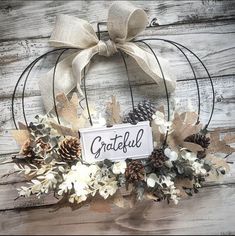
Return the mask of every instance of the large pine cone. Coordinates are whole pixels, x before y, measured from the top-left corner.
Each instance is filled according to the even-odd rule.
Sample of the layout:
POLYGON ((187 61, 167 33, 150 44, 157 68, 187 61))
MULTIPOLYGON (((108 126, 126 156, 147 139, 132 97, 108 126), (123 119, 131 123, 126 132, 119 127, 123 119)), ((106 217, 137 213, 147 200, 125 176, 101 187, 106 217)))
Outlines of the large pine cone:
POLYGON ((80 141, 78 138, 74 137, 67 137, 60 143, 59 147, 58 152, 60 156, 62 159, 63 160, 67 162, 71 162, 75 160, 76 159, 80 158, 81 152, 81 148, 80 141))
POLYGON ((156 108, 155 107, 150 101, 146 100, 142 102, 140 102, 134 110, 129 112, 124 118, 123 122, 126 123, 136 124, 137 123, 140 121, 147 121, 147 120, 151 121, 152 119, 152 115, 156 112, 156 108))
POLYGON ((203 149, 204 147, 204 150, 197 153, 197 157, 201 159, 206 157, 206 150, 208 147, 210 143, 210 138, 203 134, 197 133, 198 134, 194 134, 187 137, 184 141, 194 143, 200 145, 203 149))
POLYGON ((127 162, 127 167, 125 173, 125 175, 127 182, 132 183, 139 181, 144 179, 144 176, 145 172, 143 164, 138 160, 133 160, 128 163, 127 162))
POLYGON ((156 168, 159 169, 157 168, 161 168, 168 159, 169 158, 165 155, 163 150, 161 149, 154 149, 152 153, 149 158, 150 163, 156 168))

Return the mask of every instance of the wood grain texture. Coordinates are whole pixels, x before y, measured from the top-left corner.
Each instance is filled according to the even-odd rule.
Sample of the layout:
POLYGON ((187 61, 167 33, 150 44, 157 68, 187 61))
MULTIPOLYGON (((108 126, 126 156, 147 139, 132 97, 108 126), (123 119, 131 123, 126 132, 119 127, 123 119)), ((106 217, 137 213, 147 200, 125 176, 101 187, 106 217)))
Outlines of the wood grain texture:
MULTIPOLYGON (((145 37, 157 37, 175 41, 181 43, 195 52, 204 62, 212 76, 219 76, 235 74, 235 61, 234 57, 235 51, 235 21, 224 22, 219 22, 171 26, 163 27, 156 29, 149 29, 145 31, 145 37)), ((47 39, 19 40, 0 43, 0 61, 1 65, 0 74, 2 81, 0 89, 0 97, 5 98, 9 98, 13 91, 15 84, 23 69, 37 57, 52 49, 48 46, 47 39)), ((123 80, 119 81, 126 72, 121 57, 117 55, 112 57, 112 61, 101 56, 92 61, 92 70, 89 71, 88 87, 99 89, 104 83, 100 82, 102 78, 106 80, 108 86, 119 87, 123 80), (112 76, 113 80, 107 80, 112 76)), ((151 43, 156 53, 169 61, 168 66, 164 69, 171 72, 171 78, 178 80, 185 80, 194 78, 192 72, 186 60, 180 52, 175 48, 167 43, 152 41, 151 43)), ((37 82, 39 78, 51 68, 53 67, 56 60, 56 54, 50 56, 42 61, 33 71, 26 88, 26 96, 40 95, 37 82)), ((135 63, 131 63, 128 59, 129 73, 133 72, 133 83, 137 83, 142 84, 150 81, 143 78, 143 73, 138 77, 140 71, 135 63)), ((202 66, 187 53, 195 68, 197 77, 201 78, 207 76, 202 66)), ((17 96, 22 95, 23 79, 17 91, 17 96)))
MULTIPOLYGON (((14 171, 11 154, 16 153, 19 149, 10 134, 13 124, 10 111, 12 91, 17 80, 24 67, 37 57, 51 49, 47 42, 54 24, 56 14, 68 14, 88 20, 95 28, 98 21, 105 21, 110 1, 9 1, 0 1, 0 234, 135 234, 235 234, 234 216, 235 204, 235 165, 231 165, 231 172, 222 180, 210 182, 196 195, 180 202, 178 206, 170 205, 163 203, 143 202, 132 209, 121 209, 113 206, 111 213, 106 214, 90 212, 88 205, 74 212, 64 207, 55 213, 53 207, 57 200, 51 195, 37 199, 33 197, 28 199, 18 198, 16 188, 26 183, 23 177, 14 174, 7 176, 5 175, 14 171)), ((145 9, 150 21, 156 17, 160 26, 146 30, 140 37, 158 37, 176 41, 183 44, 193 50, 203 61, 210 71, 215 87, 216 97, 215 112, 210 129, 219 128, 223 133, 235 132, 235 88, 235 2, 227 0, 223 1, 206 0, 190 1, 160 1, 136 1, 135 4, 145 9)), ((87 78, 88 98, 100 112, 104 111, 105 103, 110 99, 111 95, 116 95, 120 102, 124 113, 130 108, 131 103, 124 66, 119 56, 104 58, 96 56, 92 61, 87 78)), ((190 68, 182 55, 171 46, 158 42, 151 43, 157 53, 170 61, 167 69, 177 81, 177 89, 171 99, 171 109, 175 106, 181 110, 185 110, 189 101, 195 110, 197 106, 197 97, 195 84, 190 68)), ((141 72, 132 59, 127 58, 128 65, 134 92, 135 102, 148 98, 155 101, 157 105, 166 104, 164 92, 154 84, 151 79, 141 72)), ((33 72, 27 86, 26 97, 26 109, 28 120, 33 119, 34 115, 43 113, 43 108, 37 82, 38 78, 52 67, 55 61, 56 55, 51 55, 42 61, 33 72)), ((194 59, 190 57, 196 70, 199 81, 202 99, 201 120, 206 123, 211 107, 211 90, 210 85, 201 66, 194 59)), ((16 95, 16 118, 22 121, 21 96, 23 81, 16 95)), ((231 155, 228 160, 235 161, 235 155, 231 155)))
POLYGON ((176 206, 164 203, 142 202, 133 209, 124 209, 113 207, 111 213, 99 213, 91 212, 88 206, 72 212, 69 208, 64 208, 54 212, 52 207, 48 206, 25 210, 11 210, 0 212, 1 234, 52 234, 56 235, 71 234, 131 234, 139 235, 150 234, 187 234, 235 234, 235 227, 233 221, 235 202, 235 198, 234 183, 227 185, 213 186, 203 188, 200 193, 188 199, 182 201, 176 206))
MULTIPOLYGON (((1 23, 0 34, 2 40, 10 39, 31 38, 37 38, 48 37, 50 34, 55 21, 55 16, 58 14, 69 14, 87 20, 95 25, 98 21, 106 21, 108 8, 112 2, 110 1, 31 1, 13 1, 1 1, 0 6, 0 19, 1 23), (23 29, 21 28, 27 29, 27 35, 23 29)), ((139 1, 135 4, 146 10, 150 21, 154 18, 157 18, 158 24, 162 25, 180 23, 189 23, 207 21, 224 20, 235 19, 235 4, 229 0, 221 2, 222 1, 181 1, 180 4, 176 1, 167 1, 161 0, 159 1, 147 1, 139 1)))

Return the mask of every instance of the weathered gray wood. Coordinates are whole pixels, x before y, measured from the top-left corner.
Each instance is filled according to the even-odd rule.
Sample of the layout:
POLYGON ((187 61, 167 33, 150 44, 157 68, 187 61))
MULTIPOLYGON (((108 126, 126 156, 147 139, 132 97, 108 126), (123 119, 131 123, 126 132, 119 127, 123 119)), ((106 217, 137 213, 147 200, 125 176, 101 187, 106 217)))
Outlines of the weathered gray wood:
MULTIPOLYGON (((1 25, 0 34, 2 40, 19 38, 42 37, 48 37, 50 34, 55 21, 55 16, 58 14, 68 14, 85 19, 94 24, 99 21, 107 21, 107 10, 111 3, 108 1, 93 1, 92 3, 85 1, 1 1, 0 8, 0 19, 1 25), (26 35, 25 29, 27 29, 27 33, 26 35)), ((163 25, 177 23, 190 23, 197 22, 233 19, 235 15, 235 4, 231 1, 188 1, 181 1, 180 4, 176 1, 164 1, 159 1, 139 1, 136 4, 147 11, 149 19, 157 18, 157 23, 163 25)))
MULTIPOLYGON (((219 76, 231 74, 235 74, 235 62, 234 58, 235 50, 235 26, 234 22, 216 22, 209 24, 183 25, 164 27, 158 29, 146 30, 146 37, 158 37, 176 41, 188 47, 196 53, 204 62, 212 76, 219 76), (200 37, 195 36, 200 34, 200 37)), ((16 82, 25 67, 37 57, 53 48, 48 47, 47 39, 35 39, 29 40, 12 41, 0 43, 0 63, 1 67, 0 74, 1 82, 0 97, 5 98, 11 96, 16 82)), ((89 72, 88 87, 90 86, 97 89, 104 85, 102 79, 106 80, 105 86, 119 86, 127 79, 119 81, 122 77, 126 78, 124 66, 122 60, 119 56, 113 56, 112 60, 102 57, 97 58, 93 60, 92 68, 89 72)), ((170 70, 173 79, 182 80, 193 79, 193 74, 186 60, 178 50, 172 46, 165 43, 152 41, 151 43, 157 54, 169 60, 169 66, 164 70, 170 70)), ((56 54, 51 56, 39 63, 39 67, 34 69, 28 83, 26 90, 26 96, 35 95, 39 95, 38 83, 38 79, 51 68, 52 68, 56 60, 56 54)), ((138 76, 140 71, 134 62, 128 60, 128 67, 133 78, 133 82, 142 84, 152 80, 144 80, 143 76, 138 76)), ((207 76, 202 66, 191 57, 189 57, 195 67, 196 73, 199 78, 207 76)), ((17 96, 21 95, 24 79, 20 84, 19 90, 17 90, 17 96)))
POLYGON ((234 234, 235 230, 233 217, 234 213, 235 202, 234 185, 224 185, 204 188, 195 196, 181 202, 176 206, 164 203, 144 202, 132 209, 121 209, 113 206, 111 213, 100 213, 92 212, 85 206, 78 210, 72 212, 69 208, 64 208, 54 212, 51 207, 47 207, 31 209, 26 211, 22 210, 17 211, 13 210, 1 212, 0 223, 1 221, 1 229, 0 234, 55 234, 59 235, 64 234, 133 234, 196 234, 234 234))

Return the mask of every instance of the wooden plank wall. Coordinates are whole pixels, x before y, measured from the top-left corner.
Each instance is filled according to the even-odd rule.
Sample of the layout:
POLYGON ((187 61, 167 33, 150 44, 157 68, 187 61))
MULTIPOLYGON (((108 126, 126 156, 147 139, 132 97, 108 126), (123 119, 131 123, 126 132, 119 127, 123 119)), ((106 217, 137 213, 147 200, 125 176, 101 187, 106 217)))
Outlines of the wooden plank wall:
MULTIPOLYGON (((14 200, 17 196, 16 187, 23 185, 24 179, 15 175, 0 178, 0 234, 235 234, 234 220, 235 202, 235 169, 232 165, 230 174, 222 181, 210 183, 196 195, 181 202, 176 206, 163 203, 144 202, 132 209, 121 209, 114 207, 111 213, 98 213, 90 212, 88 206, 73 212, 65 207, 54 213, 53 207, 57 200, 51 196, 46 196, 41 199, 31 198, 26 200, 21 198, 14 200)), ((158 27, 146 30, 140 37, 158 37, 177 41, 192 49, 203 61, 209 69, 215 86, 216 96, 215 112, 210 129, 219 128, 223 133, 235 131, 235 89, 235 1, 202 0, 194 1, 162 1, 136 1, 135 4, 145 9, 150 20, 157 17, 158 27)), ((73 15, 88 20, 95 28, 97 22, 106 20, 107 10, 111 3, 110 1, 0 1, 0 173, 0 177, 12 171, 13 164, 10 156, 18 151, 18 147, 8 131, 14 128, 11 113, 11 97, 17 79, 24 68, 28 64, 38 56, 50 49, 47 42, 54 24, 56 14, 61 13, 73 15)), ((113 56, 112 60, 100 57, 92 62, 88 75, 88 95, 90 100, 98 110, 102 111, 106 102, 112 94, 116 94, 124 111, 130 107, 130 97, 123 63, 118 56, 113 56)), ((181 110, 190 102, 195 108, 197 104, 197 92, 191 71, 183 56, 171 46, 163 43, 151 43, 156 52, 169 60, 169 68, 177 81, 174 104, 181 110)), ((128 58, 128 63, 136 102, 146 98, 156 101, 156 105, 167 104, 162 91, 136 67, 132 60, 128 58)), ((44 112, 37 81, 41 74, 46 72, 53 64, 56 56, 51 56, 44 60, 33 72, 26 89, 26 111, 28 119, 33 119, 34 115, 44 112)), ((191 58, 194 63, 200 86, 202 99, 202 109, 201 120, 206 122, 211 108, 211 100, 212 96, 210 84, 200 64, 191 58)), ((23 83, 22 81, 16 95, 16 117, 18 121, 22 120, 21 95, 23 83)), ((231 156, 229 160, 235 160, 235 156, 231 156)))

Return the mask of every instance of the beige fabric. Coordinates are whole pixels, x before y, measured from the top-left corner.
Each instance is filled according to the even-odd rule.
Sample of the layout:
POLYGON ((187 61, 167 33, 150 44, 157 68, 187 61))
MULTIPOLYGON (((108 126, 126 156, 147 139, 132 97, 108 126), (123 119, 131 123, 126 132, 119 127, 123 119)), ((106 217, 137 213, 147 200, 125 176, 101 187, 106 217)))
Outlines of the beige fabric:
MULTIPOLYGON (((105 42, 99 40, 93 28, 87 21, 70 16, 64 15, 59 15, 57 18, 55 28, 52 34, 49 43, 55 47, 75 47, 73 48, 84 49, 68 57, 63 60, 57 65, 55 83, 55 93, 64 92, 66 95, 77 86, 78 91, 82 94, 80 87, 84 69, 89 63, 92 57, 97 54, 108 57, 114 54, 119 50, 123 51, 127 54, 134 58, 143 71, 153 78, 154 81, 159 84, 163 83, 158 65, 155 58, 151 53, 129 41, 136 37, 141 32, 144 30, 147 24, 147 14, 141 9, 137 8, 130 3, 122 1, 113 3, 109 10, 107 23, 110 40, 105 42)), ((45 108, 47 112, 53 108, 52 83, 53 68, 40 80, 39 84, 45 108)), ((165 77, 169 91, 173 91, 176 83, 167 76, 165 77)), ((159 57, 160 63, 165 65, 166 61, 159 57)))

